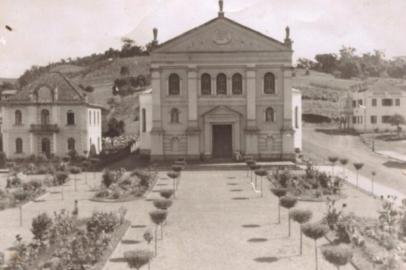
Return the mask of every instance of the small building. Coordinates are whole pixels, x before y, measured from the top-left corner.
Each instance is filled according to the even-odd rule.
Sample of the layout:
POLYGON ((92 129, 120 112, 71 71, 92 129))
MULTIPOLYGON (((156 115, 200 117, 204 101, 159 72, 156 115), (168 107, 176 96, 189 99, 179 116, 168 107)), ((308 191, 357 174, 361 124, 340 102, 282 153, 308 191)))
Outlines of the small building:
POLYGON ((257 159, 278 160, 294 160, 294 148, 301 148, 301 105, 300 92, 292 89, 292 41, 290 37, 290 29, 286 28, 285 40, 281 42, 240 24, 226 17, 223 10, 223 2, 220 0, 220 10, 217 17, 206 23, 159 45, 157 41, 157 30, 154 29, 154 47, 151 54, 151 94, 146 93, 140 97, 140 135, 145 144, 141 150, 148 153, 153 160, 172 159, 181 157, 189 159, 231 158, 236 155, 250 155, 257 159))
POLYGON ((1 103, 2 117, 3 121, 2 125, 3 149, 8 158, 24 158, 43 154, 48 157, 55 156, 66 156, 71 150, 75 150, 79 155, 87 155, 92 147, 98 154, 102 148, 101 135, 102 119, 102 107, 94 103, 93 93, 86 92, 65 77, 62 73, 52 72, 43 75, 17 93, 1 103))
POLYGON ((406 87, 392 80, 387 80, 381 79, 367 85, 364 89, 357 90, 352 93, 352 107, 353 111, 352 122, 352 127, 358 131, 389 130, 394 128, 390 122, 390 117, 396 114, 402 115, 406 119, 406 87))

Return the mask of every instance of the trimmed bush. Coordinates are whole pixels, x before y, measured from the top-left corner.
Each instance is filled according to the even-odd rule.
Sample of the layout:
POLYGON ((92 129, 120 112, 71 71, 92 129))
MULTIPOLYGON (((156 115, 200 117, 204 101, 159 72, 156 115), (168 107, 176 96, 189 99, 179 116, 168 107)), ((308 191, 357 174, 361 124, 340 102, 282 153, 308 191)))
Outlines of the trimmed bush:
POLYGON ((332 245, 326 246, 325 246, 321 249, 323 256, 327 261, 335 266, 339 269, 339 267, 343 266, 350 262, 353 256, 353 252, 350 246, 341 244, 342 245, 330 246, 332 245))
POLYGON ((54 179, 55 183, 53 184, 58 185, 62 185, 66 183, 69 175, 68 174, 67 172, 62 171, 58 171, 57 173, 56 171, 55 177, 55 181, 54 179))
POLYGON ((280 198, 280 203, 282 207, 289 209, 295 206, 297 202, 297 199, 294 197, 288 196, 284 196, 280 198))
POLYGON ((287 193, 287 189, 283 188, 271 188, 271 192, 276 196, 279 198, 280 198, 286 195, 287 193))
MULTIPOLYGON (((167 216, 167 211, 161 210, 156 210, 149 213, 149 214, 152 221, 156 226, 155 227, 155 236, 154 234, 155 240, 155 255, 157 255, 157 234, 158 226, 160 225, 162 226, 162 223, 166 220, 167 216)), ((161 226, 161 229, 162 231, 162 227, 161 226)))
POLYGON ((168 172, 167 175, 169 178, 174 179, 178 178, 180 174, 178 173, 180 172, 171 171, 173 172, 168 172))
POLYGON ((160 194, 163 198, 168 199, 172 197, 174 193, 175 192, 171 189, 164 189, 166 190, 162 190, 161 189, 160 194))
POLYGON ((130 268, 140 269, 143 266, 149 263, 153 256, 152 252, 151 252, 147 250, 134 250, 132 251, 128 251, 124 252, 124 257, 127 263, 130 268))
POLYGON ((19 190, 14 191, 12 194, 15 199, 16 200, 20 202, 24 201, 30 198, 30 192, 22 189, 17 189, 19 190))
POLYGON ((110 170, 105 170, 102 176, 102 182, 105 187, 107 188, 111 187, 109 186, 116 181, 116 176, 114 172, 110 170))
POLYGON ((268 172, 264 169, 260 169, 262 168, 255 170, 255 174, 261 177, 268 175, 268 172))
POLYGON ((172 201, 168 199, 157 199, 159 200, 154 200, 153 203, 154 205, 157 209, 166 210, 172 205, 172 201))
POLYGON ((178 173, 182 171, 183 167, 184 166, 178 165, 174 164, 176 165, 172 165, 172 167, 171 167, 174 172, 178 172, 178 173))
POLYGON ((80 174, 82 171, 80 167, 75 166, 71 166, 69 169, 69 172, 72 174, 80 174))

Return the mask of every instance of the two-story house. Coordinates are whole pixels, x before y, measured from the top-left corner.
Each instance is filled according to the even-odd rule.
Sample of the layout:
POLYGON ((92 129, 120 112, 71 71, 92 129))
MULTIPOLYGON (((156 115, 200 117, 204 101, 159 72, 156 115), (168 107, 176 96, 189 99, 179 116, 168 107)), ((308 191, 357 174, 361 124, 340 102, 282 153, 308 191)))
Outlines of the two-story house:
POLYGON ((93 94, 86 92, 65 77, 61 73, 51 72, 42 76, 21 90, 15 95, 2 102, 2 109, 3 123, 2 127, 3 145, 3 150, 8 158, 24 158, 32 155, 37 156, 44 153, 47 157, 56 156, 65 156, 73 149, 80 155, 87 155, 93 146, 98 154, 102 148, 102 123, 101 106, 94 104, 93 99, 93 94))

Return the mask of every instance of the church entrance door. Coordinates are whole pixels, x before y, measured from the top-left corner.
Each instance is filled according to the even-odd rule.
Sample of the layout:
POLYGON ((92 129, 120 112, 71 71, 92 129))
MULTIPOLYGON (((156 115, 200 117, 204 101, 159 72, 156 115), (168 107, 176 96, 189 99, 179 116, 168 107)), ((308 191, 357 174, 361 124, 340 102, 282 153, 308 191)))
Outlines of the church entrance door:
POLYGON ((213 152, 213 157, 218 158, 232 158, 232 125, 213 125, 213 149, 212 154, 213 152))

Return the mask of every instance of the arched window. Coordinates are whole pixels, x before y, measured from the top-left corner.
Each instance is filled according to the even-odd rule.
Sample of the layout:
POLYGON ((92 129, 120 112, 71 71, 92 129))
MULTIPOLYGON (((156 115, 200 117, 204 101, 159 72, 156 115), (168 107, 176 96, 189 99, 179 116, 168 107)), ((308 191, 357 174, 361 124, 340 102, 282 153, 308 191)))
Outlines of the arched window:
POLYGON ((275 78, 274 74, 269 72, 264 75, 264 93, 267 94, 275 94, 275 78))
POLYGON ((15 142, 16 149, 16 153, 23 153, 23 142, 21 138, 17 138, 15 142))
POLYGON ((211 76, 208 74, 206 73, 201 76, 201 94, 204 95, 211 95, 211 76))
POLYGON ((69 110, 67 113, 67 125, 75 125, 75 115, 73 111, 69 110))
POLYGON ((15 113, 15 125, 22 125, 22 114, 20 110, 16 110, 15 113))
POLYGON ((44 125, 48 125, 50 122, 50 114, 48 110, 44 109, 41 112, 41 124, 44 125))
POLYGON ((73 138, 69 138, 67 141, 68 146, 68 150, 71 151, 75 150, 75 139, 73 138))
POLYGON ((146 110, 144 107, 142 110, 142 132, 146 132, 146 110))
POLYGON ((237 73, 232 76, 232 94, 235 95, 241 95, 242 93, 242 75, 238 73, 237 73))
POLYGON ((216 84, 217 95, 226 95, 227 93, 227 78, 225 74, 223 73, 219 73, 217 77, 216 84))
POLYGON ((268 122, 274 122, 274 112, 273 108, 269 107, 268 107, 265 112, 265 121, 268 122))
POLYGON ((89 125, 93 124, 92 123, 91 119, 92 121, 91 116, 91 112, 90 109, 88 115, 89 113, 89 125))
POLYGON ((171 123, 179 123, 179 110, 175 108, 173 108, 170 113, 171 121, 171 123))
POLYGON ((295 116, 295 128, 298 129, 299 127, 299 118, 298 120, 299 116, 298 108, 296 105, 294 110, 295 116))
POLYGON ((93 111, 93 122, 95 126, 97 124, 96 119, 96 113, 97 112, 93 111))
POLYGON ((176 74, 171 74, 169 77, 169 95, 180 95, 180 79, 178 75, 176 74))

